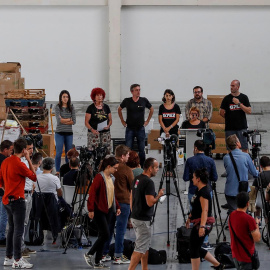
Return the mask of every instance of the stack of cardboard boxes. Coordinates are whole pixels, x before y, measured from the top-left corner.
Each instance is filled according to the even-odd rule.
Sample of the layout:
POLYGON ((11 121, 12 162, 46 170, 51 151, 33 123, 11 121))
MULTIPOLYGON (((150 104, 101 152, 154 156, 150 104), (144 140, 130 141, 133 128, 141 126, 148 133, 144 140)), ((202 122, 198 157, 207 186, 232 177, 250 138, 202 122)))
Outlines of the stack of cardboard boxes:
POLYGON ((208 95, 206 98, 212 102, 213 110, 213 112, 211 120, 209 124, 209 128, 213 130, 216 136, 216 142, 215 140, 216 148, 216 149, 211 151, 213 152, 211 153, 222 154, 226 154, 227 152, 226 148, 225 135, 225 119, 219 115, 219 111, 220 107, 222 101, 225 96, 221 95, 208 95))
POLYGON ((24 89, 24 85, 25 81, 21 76, 21 67, 20 63, 16 62, 9 62, 5 63, 0 63, 0 119, 5 119, 6 115, 6 107, 4 97, 5 99, 5 95, 9 90, 20 89, 24 89))

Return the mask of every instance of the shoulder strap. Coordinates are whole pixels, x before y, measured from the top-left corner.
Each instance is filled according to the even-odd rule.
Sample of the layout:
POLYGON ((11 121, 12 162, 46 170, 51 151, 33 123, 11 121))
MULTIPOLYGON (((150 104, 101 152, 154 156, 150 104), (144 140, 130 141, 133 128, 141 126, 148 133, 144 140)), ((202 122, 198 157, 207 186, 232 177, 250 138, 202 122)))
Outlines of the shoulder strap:
POLYGON ((229 155, 233 164, 237 177, 239 182, 240 182, 240 178, 237 166, 235 161, 231 152, 230 151, 229 155))
POLYGON ((229 220, 229 224, 232 231, 234 235, 234 236, 240 244, 245 251, 247 255, 251 258, 252 258, 251 254, 250 253, 244 245, 240 240, 235 233, 231 224, 230 217, 229 220))

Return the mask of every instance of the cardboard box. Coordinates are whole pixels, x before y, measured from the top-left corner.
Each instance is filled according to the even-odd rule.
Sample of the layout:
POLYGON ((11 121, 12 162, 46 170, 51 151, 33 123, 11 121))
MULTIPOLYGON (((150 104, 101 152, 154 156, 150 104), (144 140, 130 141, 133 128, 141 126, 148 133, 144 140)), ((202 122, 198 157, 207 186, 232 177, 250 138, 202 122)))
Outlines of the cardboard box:
POLYGON ((19 84, 18 88, 21 89, 25 89, 25 78, 20 78, 19 80, 19 84))
POLYGON ((157 140, 160 136, 160 130, 156 130, 152 129, 148 135, 148 145, 150 146, 149 149, 152 150, 161 150, 163 149, 163 145, 161 144, 157 141, 154 140, 157 140))
POLYGON ((227 152, 225 138, 216 138, 215 142, 216 146, 216 149, 212 150, 212 153, 215 153, 226 154, 227 152))
POLYGON ((210 123, 212 123, 225 124, 225 117, 224 119, 221 115, 220 117, 219 111, 213 111, 211 121, 210 119, 210 123))
POLYGON ((6 107, 5 100, 5 95, 0 94, 0 107, 6 107))
POLYGON ((213 112, 212 117, 210 121, 210 123, 220 123, 224 124, 225 123, 225 119, 219 115, 219 111, 220 107, 222 101, 225 96, 226 95, 209 95, 208 94, 207 99, 211 101, 213 108, 213 112))
POLYGON ((18 62, 9 62, 5 63, 0 63, 0 72, 15 73, 20 73, 21 71, 21 64, 18 62))
POLYGON ((4 94, 11 90, 18 89, 19 85, 20 74, 18 73, 0 73, 0 85, 1 93, 4 94))
MULTIPOLYGON (((55 149, 54 142, 54 138, 52 134, 42 134, 43 142, 43 146, 42 150, 46 153, 48 157, 50 157, 54 158, 54 147, 55 149)), ((42 153, 43 157, 46 157, 44 153, 41 150, 40 152, 42 153)))
POLYGON ((216 138, 225 138, 225 124, 209 123, 209 128, 213 130, 216 136, 216 138))
POLYGON ((6 106, 0 106, 0 119, 6 119, 6 106))

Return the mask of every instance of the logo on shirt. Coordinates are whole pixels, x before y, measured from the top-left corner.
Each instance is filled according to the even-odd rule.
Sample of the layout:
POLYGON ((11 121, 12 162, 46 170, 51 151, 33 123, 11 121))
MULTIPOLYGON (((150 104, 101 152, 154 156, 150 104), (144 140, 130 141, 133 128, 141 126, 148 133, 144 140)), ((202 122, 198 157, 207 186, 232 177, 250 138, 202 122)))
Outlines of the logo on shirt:
POLYGON ((102 110, 103 111, 98 111, 95 113, 95 117, 99 119, 100 121, 104 120, 102 121, 107 120, 108 117, 106 113, 102 110))
POLYGON ((163 113, 163 117, 164 119, 168 119, 175 118, 176 113, 174 112, 170 113, 163 113))
POLYGON ((229 107, 231 111, 240 110, 241 110, 240 105, 232 104, 231 103, 229 107))
POLYGON ((139 183, 139 180, 137 179, 135 183, 134 188, 138 188, 137 187, 139 183))

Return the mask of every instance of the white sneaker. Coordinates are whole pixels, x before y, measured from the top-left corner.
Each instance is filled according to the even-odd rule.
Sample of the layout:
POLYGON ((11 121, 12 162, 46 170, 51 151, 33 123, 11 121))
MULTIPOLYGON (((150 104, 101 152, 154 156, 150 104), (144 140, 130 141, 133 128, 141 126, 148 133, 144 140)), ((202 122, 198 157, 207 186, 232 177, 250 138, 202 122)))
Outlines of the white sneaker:
POLYGON ((12 267, 13 268, 17 269, 18 268, 24 268, 29 269, 33 267, 33 264, 30 264, 25 258, 21 257, 19 261, 15 261, 13 262, 12 267))
POLYGON ((102 258, 101 262, 102 261, 103 262, 107 261, 111 261, 112 257, 111 259, 111 255, 110 257, 107 253, 107 255, 103 255, 102 258))
POLYGON ((130 260, 124 255, 121 256, 123 257, 115 257, 113 263, 114 264, 129 264, 130 262, 130 260))
POLYGON ((14 261, 13 257, 10 259, 7 257, 6 256, 3 264, 5 266, 12 266, 12 265, 14 261))

